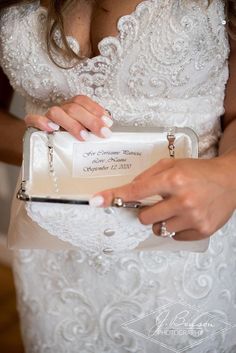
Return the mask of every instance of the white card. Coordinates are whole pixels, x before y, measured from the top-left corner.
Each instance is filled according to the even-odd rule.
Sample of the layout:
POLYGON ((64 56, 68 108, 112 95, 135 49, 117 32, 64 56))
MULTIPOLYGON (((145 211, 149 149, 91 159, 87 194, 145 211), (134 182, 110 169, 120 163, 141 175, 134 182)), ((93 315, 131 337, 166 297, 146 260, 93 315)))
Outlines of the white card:
POLYGON ((139 143, 119 142, 115 141, 111 143, 98 142, 80 143, 75 143, 73 147, 73 177, 96 178, 98 177, 126 175, 134 175, 139 173, 145 169, 150 165, 150 158, 154 145, 150 143, 139 143))

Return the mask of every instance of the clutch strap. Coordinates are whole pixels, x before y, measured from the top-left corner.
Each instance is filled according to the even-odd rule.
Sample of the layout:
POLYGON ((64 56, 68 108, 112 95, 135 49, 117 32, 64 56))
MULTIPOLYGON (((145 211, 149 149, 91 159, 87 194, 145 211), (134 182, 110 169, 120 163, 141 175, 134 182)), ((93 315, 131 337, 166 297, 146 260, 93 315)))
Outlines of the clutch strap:
POLYGON ((55 159, 54 152, 54 147, 53 143, 54 138, 53 133, 48 133, 47 136, 48 157, 49 167, 49 173, 51 177, 53 185, 54 191, 54 192, 58 194, 59 193, 58 178, 56 174, 55 168, 54 165, 54 157, 55 159))

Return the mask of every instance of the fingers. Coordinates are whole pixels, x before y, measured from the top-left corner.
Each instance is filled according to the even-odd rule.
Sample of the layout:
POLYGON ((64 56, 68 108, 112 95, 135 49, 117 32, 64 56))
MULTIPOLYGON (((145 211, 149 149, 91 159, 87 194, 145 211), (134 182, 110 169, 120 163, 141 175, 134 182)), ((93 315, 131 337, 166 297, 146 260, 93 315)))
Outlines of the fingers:
POLYGON ((199 232, 190 229, 190 230, 183 231, 179 233, 176 234, 173 238, 174 240, 179 241, 193 241, 202 240, 203 238, 203 237, 199 232))
POLYGON ((146 179, 155 174, 157 174, 174 166, 175 160, 174 160, 170 158, 166 158, 160 160, 152 166, 137 176, 134 180, 137 180, 146 179))
POLYGON ((52 122, 51 120, 44 116, 33 114, 29 115, 28 114, 25 118, 25 122, 27 126, 31 126, 37 128, 41 130, 50 132, 54 131, 59 130, 60 126, 52 122))
POLYGON ((87 139, 90 132, 102 138, 109 138, 112 134, 110 127, 112 126, 113 122, 109 113, 97 103, 85 96, 77 96, 59 106, 52 106, 44 116, 38 115, 28 115, 25 119, 27 126, 33 126, 41 130, 48 131, 54 131, 58 130, 60 126, 76 138, 82 141, 87 139))
POLYGON ((164 218, 160 221, 153 224, 153 230, 154 234, 159 235, 161 230, 161 222, 164 221, 165 221, 167 230, 172 233, 173 232, 178 233, 186 230, 189 229, 190 225, 187 220, 179 216, 174 216, 170 218, 164 218))
POLYGON ((57 106, 53 106, 55 107, 50 108, 46 114, 46 118, 47 117, 54 123, 55 123, 60 126, 67 131, 78 140, 83 140, 83 134, 81 135, 82 131, 86 130, 80 122, 75 120, 62 109, 57 106))
POLYGON ((90 98, 86 96, 79 95, 74 97, 70 100, 65 103, 62 107, 68 115, 77 121, 79 121, 86 129, 90 131, 94 134, 100 137, 105 138, 109 138, 112 133, 109 128, 114 124, 111 118, 111 114, 104 108, 96 102, 90 98))
POLYGON ((168 195, 171 191, 168 182, 168 171, 161 173, 156 176, 152 176, 147 179, 135 180, 130 183, 125 185, 121 187, 111 189, 103 191, 94 195, 90 201, 90 205, 98 207, 102 206, 105 207, 109 207, 112 203, 112 202, 115 197, 121 197, 125 201, 135 201, 144 199, 148 197, 157 195, 164 196, 168 195), (98 205, 95 201, 94 203, 94 198, 96 198, 99 197, 100 201, 98 205))
MULTIPOLYGON (((98 136, 103 138, 110 137, 111 133, 107 125, 111 126, 112 122, 110 118, 106 116, 97 116, 93 115, 83 107, 77 104, 65 104, 63 107, 63 111, 71 118, 76 122, 80 124, 85 128, 90 131, 94 134, 98 136)), ((57 117, 55 113, 53 117, 53 112, 51 117, 50 117, 52 120, 58 122, 55 120, 57 117)), ((49 113, 50 115, 50 111, 49 109, 49 113)))
POLYGON ((121 187, 103 191, 98 194, 94 195, 90 202, 90 206, 101 207, 99 206, 107 207, 111 205, 114 198, 117 197, 121 197, 124 201, 128 201, 141 200, 148 197, 157 195, 164 196, 168 195, 170 192, 170 188, 168 184, 168 173, 164 173, 173 166, 173 161, 169 159, 163 159, 142 173, 137 176, 132 182, 121 187))
MULTIPOLYGON (((146 207, 140 211, 139 215, 139 219, 142 224, 147 225, 153 224, 157 223, 157 227, 161 221, 175 217, 179 212, 179 203, 177 199, 175 198, 169 198, 171 199, 167 199, 160 201, 156 204, 154 206, 146 207)), ((159 232, 159 227, 158 230, 159 232)))
MULTIPOLYGON (((199 231, 192 229, 191 230, 191 225, 189 221, 178 216, 169 219, 165 221, 167 231, 171 233, 174 232, 177 234, 173 237, 174 240, 183 241, 189 241, 200 240, 204 238, 206 238, 206 236, 204 237, 199 231)), ((157 223, 155 223, 152 228, 155 235, 160 236, 161 232, 161 222, 157 223)))
POLYGON ((83 95, 79 95, 74 97, 70 100, 66 102, 69 103, 74 103, 81 106, 93 115, 97 116, 99 118, 104 115, 111 117, 110 116, 110 115, 107 110, 106 110, 100 105, 96 102, 92 100, 88 97, 83 95))

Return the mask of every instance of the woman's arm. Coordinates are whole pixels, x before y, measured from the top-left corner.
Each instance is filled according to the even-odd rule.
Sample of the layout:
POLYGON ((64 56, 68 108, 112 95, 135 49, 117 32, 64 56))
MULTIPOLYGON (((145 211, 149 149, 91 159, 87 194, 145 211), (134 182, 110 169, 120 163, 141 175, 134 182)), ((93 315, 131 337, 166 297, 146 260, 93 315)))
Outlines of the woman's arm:
POLYGON ((22 142, 23 136, 25 129, 25 125, 24 121, 13 116, 8 112, 13 93, 13 91, 6 77, 0 67, 0 131, 0 161, 2 161, 10 164, 19 165, 21 164, 22 156, 22 142))
POLYGON ((61 127, 70 132, 73 136, 82 141, 87 140, 88 132, 90 131, 99 136, 105 138, 109 137, 112 133, 109 128, 112 126, 113 122, 109 113, 102 107, 88 97, 84 96, 77 96, 65 102, 60 106, 54 106, 49 109, 45 116, 28 114, 24 121, 15 117, 8 112, 13 92, 6 77, 0 67, 0 155, 0 161, 1 161, 11 164, 20 165, 22 161, 22 141, 26 126, 33 126, 39 129, 51 132, 57 130, 61 127))
POLYGON ((219 152, 219 156, 210 160, 198 159, 166 159, 162 160, 141 174, 130 183, 121 187, 104 191, 94 196, 91 201, 91 205, 107 207, 111 205, 112 201, 115 197, 121 197, 125 201, 139 200, 154 195, 161 195, 163 200, 152 206, 142 209, 139 214, 139 219, 144 225, 153 224, 153 230, 155 234, 159 235, 160 231, 161 222, 165 220, 168 232, 176 232, 175 240, 196 240, 208 237, 224 225, 231 216, 236 208, 236 87, 236 44, 231 42, 231 51, 229 60, 230 76, 227 86, 225 104, 225 113, 222 123, 224 132, 220 141, 219 152))
POLYGON ((229 170, 229 173, 225 172, 227 182, 229 188, 236 189, 236 40, 230 39, 230 45, 229 70, 230 74, 228 82, 226 87, 225 102, 224 101, 225 113, 222 119, 222 125, 223 133, 220 141, 219 148, 219 156, 225 165, 225 171, 229 170))
POLYGON ((222 155, 230 151, 235 152, 236 154, 236 40, 231 40, 230 45, 231 49, 229 61, 229 68, 230 76, 227 85, 226 89, 225 102, 225 113, 222 119, 222 127, 224 131, 220 143, 219 154, 222 155))

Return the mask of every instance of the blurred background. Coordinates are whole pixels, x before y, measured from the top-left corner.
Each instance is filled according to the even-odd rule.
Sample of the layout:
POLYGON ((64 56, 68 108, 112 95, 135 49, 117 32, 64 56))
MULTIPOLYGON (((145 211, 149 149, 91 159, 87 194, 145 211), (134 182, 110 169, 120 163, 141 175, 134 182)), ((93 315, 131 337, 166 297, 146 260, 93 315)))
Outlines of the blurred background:
MULTIPOLYGON (((15 292, 11 267, 11 252, 7 249, 6 242, 6 238, 10 213, 10 206, 14 191, 17 177, 19 172, 19 168, 5 163, 0 162, 0 353, 22 353, 24 352, 21 340, 18 314, 16 308, 16 303, 15 292)), ((10 112, 14 115, 20 117, 24 117, 24 102, 18 95, 14 93, 10 108, 10 112)), ((0 138, 4 138, 2 135, 0 138)))

